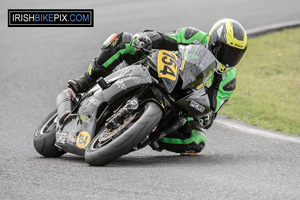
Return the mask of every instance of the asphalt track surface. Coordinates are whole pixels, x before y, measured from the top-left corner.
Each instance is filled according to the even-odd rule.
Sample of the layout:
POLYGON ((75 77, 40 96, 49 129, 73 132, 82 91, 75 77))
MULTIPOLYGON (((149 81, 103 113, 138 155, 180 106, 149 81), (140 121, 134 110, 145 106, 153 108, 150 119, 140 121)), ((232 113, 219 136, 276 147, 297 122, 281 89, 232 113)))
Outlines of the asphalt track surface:
POLYGON ((213 23, 223 17, 234 18, 241 22, 247 30, 267 25, 294 21, 300 18, 300 2, 296 0, 270 0, 260 1, 246 0, 184 1, 174 0, 166 1, 162 0, 142 1, 135 0, 121 1, 110 0, 94 1, 60 1, 32 0, 26 1, 0 0, 0 86, 1 90, 0 119, 0 199, 79 199, 83 198, 104 199, 300 199, 300 147, 299 138, 285 134, 274 133, 243 124, 220 116, 207 133, 207 145, 199 156, 184 157, 168 152, 155 152, 148 148, 127 155, 104 167, 89 167, 82 157, 70 154, 54 159, 43 158, 36 153, 32 141, 34 131, 41 121, 55 106, 55 98, 66 86, 67 80, 80 75, 87 69, 90 59, 97 56, 102 43, 111 33, 125 31, 133 33, 146 29, 153 29, 165 32, 187 26, 193 26, 208 32, 213 23), (7 28, 7 10, 10 8, 93 8, 95 13, 95 28, 7 28))

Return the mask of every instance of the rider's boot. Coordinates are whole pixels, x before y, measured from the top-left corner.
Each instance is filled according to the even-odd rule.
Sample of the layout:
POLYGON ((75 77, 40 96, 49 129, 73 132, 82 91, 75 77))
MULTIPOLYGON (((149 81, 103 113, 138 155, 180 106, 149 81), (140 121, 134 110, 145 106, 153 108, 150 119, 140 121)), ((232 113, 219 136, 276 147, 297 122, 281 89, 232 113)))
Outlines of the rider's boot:
POLYGON ((91 77, 88 73, 85 73, 84 75, 74 79, 68 81, 68 83, 72 88, 74 90, 78 93, 82 93, 86 92, 96 84, 96 81, 92 78, 91 77))
POLYGON ((195 121, 192 117, 188 117, 186 122, 185 125, 172 133, 169 134, 165 137, 158 141, 159 146, 159 150, 163 150, 164 149, 171 152, 180 153, 180 155, 191 156, 197 155, 202 151, 205 146, 206 140, 206 136, 202 129, 198 127, 195 121))
POLYGON ((74 79, 68 81, 68 83, 72 88, 74 90, 78 93, 82 93, 86 92, 90 89, 96 84, 96 80, 101 77, 106 77, 110 72, 101 66, 98 65, 96 61, 96 59, 94 59, 90 64, 88 70, 88 72, 84 74, 84 75, 74 79))
POLYGON ((181 152, 180 155, 183 156, 195 156, 199 154, 205 146, 205 144, 206 143, 202 142, 199 144, 194 143, 189 145, 189 147, 190 145, 189 150, 185 150, 185 152, 181 152))

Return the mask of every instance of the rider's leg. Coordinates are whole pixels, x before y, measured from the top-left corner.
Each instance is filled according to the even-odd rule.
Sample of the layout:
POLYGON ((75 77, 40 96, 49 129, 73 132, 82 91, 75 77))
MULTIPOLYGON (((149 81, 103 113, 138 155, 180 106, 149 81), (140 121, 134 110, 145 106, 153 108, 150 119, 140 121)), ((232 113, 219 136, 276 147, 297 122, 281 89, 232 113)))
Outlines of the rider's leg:
POLYGON ((188 120, 184 126, 177 131, 168 135, 164 138, 159 141, 160 149, 164 149, 171 152, 180 153, 184 155, 195 155, 200 152, 201 152, 205 145, 206 141, 205 134, 194 122, 192 118, 188 118, 188 120))
POLYGON ((85 92, 89 90, 93 86, 96 84, 96 80, 101 77, 105 77, 111 73, 114 68, 118 65, 125 59, 129 65, 137 61, 138 56, 133 47, 130 46, 130 42, 132 37, 132 35, 128 33, 123 32, 119 34, 112 34, 104 43, 100 53, 98 57, 92 60, 89 66, 88 71, 82 76, 75 79, 69 81, 69 84, 79 93, 85 92))

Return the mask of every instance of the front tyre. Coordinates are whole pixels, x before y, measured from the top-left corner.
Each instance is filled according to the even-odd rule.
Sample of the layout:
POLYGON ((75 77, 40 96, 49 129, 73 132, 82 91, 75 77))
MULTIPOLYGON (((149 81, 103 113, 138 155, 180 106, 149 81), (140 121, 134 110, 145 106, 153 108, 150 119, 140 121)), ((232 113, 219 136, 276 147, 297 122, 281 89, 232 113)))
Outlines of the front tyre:
POLYGON ((134 113, 126 119, 120 127, 112 131, 109 131, 105 128, 99 129, 101 130, 90 143, 87 148, 84 156, 87 163, 94 166, 102 166, 107 164, 128 153, 142 141, 146 138, 146 137, 154 128, 159 122, 162 116, 162 111, 156 103, 152 102, 148 102, 143 106, 142 113, 138 114, 134 113))
POLYGON ((59 157, 64 154, 67 152, 61 151, 54 145, 56 141, 55 135, 56 133, 56 124, 54 121, 57 116, 57 110, 55 110, 51 113, 50 113, 37 129, 34 134, 34 146, 37 152, 42 155, 46 157, 59 157))

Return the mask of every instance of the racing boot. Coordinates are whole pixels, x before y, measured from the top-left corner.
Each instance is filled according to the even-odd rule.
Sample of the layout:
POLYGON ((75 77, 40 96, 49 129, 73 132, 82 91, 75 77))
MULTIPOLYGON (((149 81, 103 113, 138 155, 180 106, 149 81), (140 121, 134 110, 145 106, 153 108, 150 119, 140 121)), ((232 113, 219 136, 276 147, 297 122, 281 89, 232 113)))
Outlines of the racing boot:
POLYGON ((158 142, 160 150, 165 150, 173 152, 178 153, 183 156, 191 156, 198 155, 202 150, 205 146, 206 140, 206 136, 204 132, 197 125, 195 122, 193 117, 187 117, 187 122, 182 127, 175 131, 169 134, 158 142))
POLYGON ((74 90, 78 93, 82 93, 86 92, 96 84, 96 81, 87 73, 84 74, 84 75, 72 80, 69 80, 68 83, 72 88, 74 90))
POLYGON ((71 86, 73 90, 74 90, 78 93, 82 93, 86 92, 90 89, 96 84, 96 80, 101 77, 105 77, 111 73, 112 72, 108 70, 98 64, 96 59, 97 58, 93 59, 89 66, 88 71, 88 73, 86 73, 82 76, 75 79, 71 80, 68 81, 69 86, 71 86))

